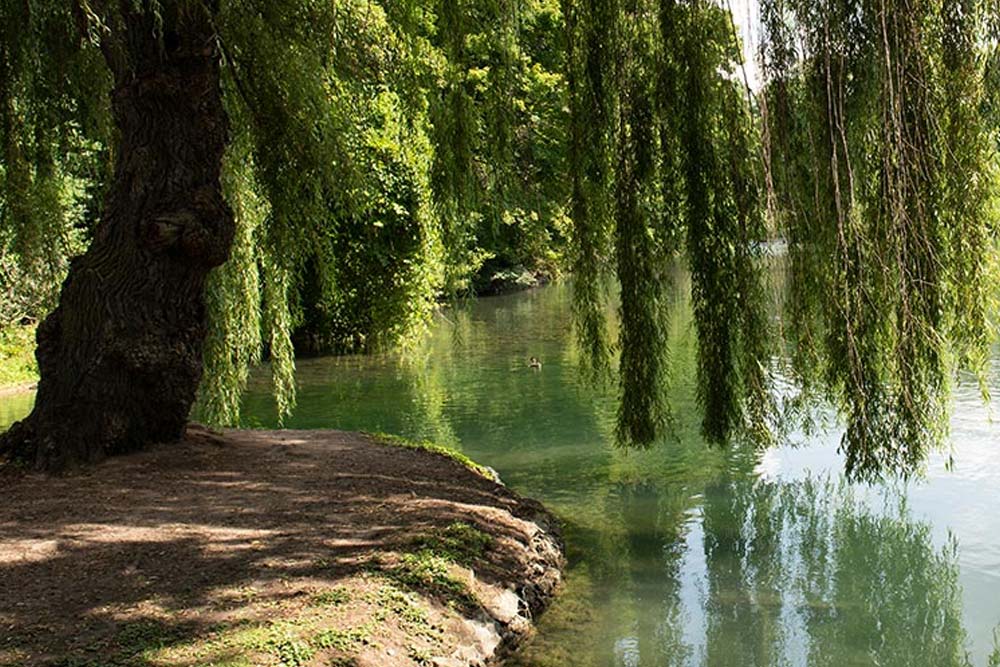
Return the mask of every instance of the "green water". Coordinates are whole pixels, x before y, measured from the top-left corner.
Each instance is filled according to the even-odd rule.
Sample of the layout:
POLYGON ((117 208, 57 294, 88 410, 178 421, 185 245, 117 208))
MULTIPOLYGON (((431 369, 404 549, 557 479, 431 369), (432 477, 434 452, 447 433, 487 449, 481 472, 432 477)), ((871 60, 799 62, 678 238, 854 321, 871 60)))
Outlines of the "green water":
MULTIPOLYGON (((510 487, 545 502, 564 521, 569 557, 566 587, 541 622, 537 636, 512 662, 521 666, 750 666, 754 665, 907 666, 989 665, 1000 618, 1000 427, 991 423, 974 386, 957 388, 953 426, 955 464, 949 472, 944 455, 933 458, 922 481, 874 488, 848 486, 841 481, 836 428, 814 435, 793 434, 789 443, 761 455, 709 449, 698 436, 698 415, 693 399, 694 354, 689 315, 680 308, 672 336, 676 438, 644 453, 624 453, 611 446, 614 400, 579 383, 571 338, 569 290, 562 285, 515 295, 482 300, 439 317, 427 343, 403 358, 392 355, 299 361, 299 408, 287 427, 382 431, 443 442, 496 469, 510 487), (540 356, 544 366, 536 372, 526 366, 529 355, 540 356)), ((274 409, 261 374, 255 381, 245 407, 248 425, 274 426, 274 409)), ((29 407, 23 399, 0 399, 0 426, 29 407)), ((992 377, 994 393, 1000 393, 1000 376, 992 377)))

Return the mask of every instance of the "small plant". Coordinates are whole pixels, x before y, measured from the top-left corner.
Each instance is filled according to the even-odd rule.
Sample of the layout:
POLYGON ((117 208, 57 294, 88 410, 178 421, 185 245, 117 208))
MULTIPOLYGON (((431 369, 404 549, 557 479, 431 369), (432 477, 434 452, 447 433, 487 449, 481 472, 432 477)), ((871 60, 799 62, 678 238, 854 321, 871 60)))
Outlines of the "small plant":
POLYGON ((423 549, 417 552, 403 554, 398 564, 387 572, 389 577, 402 585, 444 598, 450 603, 454 603, 462 608, 471 609, 478 608, 478 603, 465 584, 453 578, 449 572, 450 560, 429 549, 423 549))
POLYGON ((426 588, 453 588, 457 583, 451 577, 448 570, 449 560, 428 549, 423 549, 414 553, 406 553, 401 556, 399 565, 394 570, 395 578, 402 583, 415 587, 426 588))
POLYGON ((407 653, 410 658, 419 665, 432 665, 433 654, 430 650, 410 644, 408 647, 407 653))
POLYGON ((311 600, 314 605, 319 606, 338 606, 349 602, 351 598, 350 593, 343 586, 339 586, 332 589, 320 592, 312 596, 311 600))
POLYGON ((135 653, 150 649, 160 648, 176 639, 176 633, 161 623, 150 621, 142 621, 125 625, 119 632, 116 638, 116 642, 123 651, 135 653))
POLYGON ((100 654, 107 654, 99 658, 84 657, 77 655, 67 657, 53 664, 57 667, 122 667, 145 663, 144 657, 179 641, 183 638, 180 631, 157 621, 144 620, 124 625, 112 641, 105 640, 87 647, 85 651, 100 654))
POLYGON ((331 659, 329 663, 328 662, 329 667, 358 667, 357 659, 353 657, 338 656, 331 659))
POLYGON ((372 628, 366 625, 344 630, 338 629, 330 629, 319 632, 312 640, 312 645, 317 648, 326 649, 335 649, 346 653, 363 645, 368 645, 372 643, 372 628))
POLYGON ((401 628, 411 634, 423 637, 434 642, 439 642, 442 632, 442 628, 431 623, 427 610, 420 606, 415 600, 413 595, 401 590, 391 583, 387 583, 380 588, 371 601, 379 607, 375 615, 378 622, 383 622, 388 619, 390 613, 395 616, 401 628))
POLYGON ((314 649, 308 644, 298 639, 287 637, 274 639, 269 642, 272 652, 278 659, 282 667, 300 667, 306 663, 314 657, 315 653, 314 649))
POLYGON ((410 595, 391 585, 386 585, 381 587, 376 595, 375 600, 379 607, 390 611, 406 623, 415 624, 422 624, 427 622, 427 615, 425 610, 415 604, 410 595))

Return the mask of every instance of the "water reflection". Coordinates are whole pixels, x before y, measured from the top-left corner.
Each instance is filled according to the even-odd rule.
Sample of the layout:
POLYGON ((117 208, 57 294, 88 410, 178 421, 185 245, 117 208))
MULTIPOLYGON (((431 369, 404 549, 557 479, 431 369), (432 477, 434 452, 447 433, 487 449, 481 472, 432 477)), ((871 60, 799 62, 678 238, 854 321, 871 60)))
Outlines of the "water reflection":
POLYGON ((971 664, 962 623, 962 598, 958 580, 957 543, 935 546, 928 524, 913 520, 902 494, 885 495, 879 509, 840 482, 808 480, 785 484, 741 476, 710 482, 701 496, 675 495, 644 482, 615 490, 603 503, 607 523, 619 525, 619 531, 587 531, 572 523, 569 535, 575 556, 566 593, 543 620, 538 639, 518 657, 517 665, 670 666, 676 665, 743 666, 801 665, 962 666, 971 664))
MULTIPOLYGON (((645 452, 622 452, 613 446, 614 395, 580 384, 571 332, 569 289, 558 286, 482 301, 445 313, 424 345, 406 355, 304 360, 299 366, 299 408, 288 427, 384 431, 446 443, 497 469, 509 486, 544 501, 564 520, 570 563, 564 592, 543 619, 536 639, 514 661, 522 667, 759 666, 837 665, 931 667, 1000 665, 1000 649, 994 653, 993 631, 1000 619, 1000 515, 994 510, 1000 493, 1000 426, 988 421, 971 387, 958 387, 953 425, 956 466, 946 472, 944 454, 929 462, 927 480, 906 486, 854 487, 841 482, 837 431, 790 435, 800 446, 775 448, 760 456, 751 451, 709 449, 700 438, 694 388, 694 338, 685 301, 679 301, 671 321, 670 355, 675 438, 645 452), (530 355, 542 358, 543 368, 536 372, 526 366, 530 355)), ((262 379, 245 401, 246 426, 275 426, 275 410, 262 379)), ((1000 396, 1000 364, 990 383, 1000 396)))

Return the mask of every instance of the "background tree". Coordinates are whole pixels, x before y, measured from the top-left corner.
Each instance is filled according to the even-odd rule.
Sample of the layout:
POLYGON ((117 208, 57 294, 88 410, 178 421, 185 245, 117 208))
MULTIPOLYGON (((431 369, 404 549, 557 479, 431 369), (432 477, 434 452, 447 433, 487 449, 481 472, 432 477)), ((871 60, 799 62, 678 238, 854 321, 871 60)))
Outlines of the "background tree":
MULTIPOLYGON (((3 262, 18 272, 4 272, 4 289, 16 295, 5 324, 23 315, 42 317, 54 302, 54 287, 65 273, 68 257, 88 247, 92 230, 110 228, 111 206, 122 198, 124 172, 102 169, 109 159, 126 160, 117 90, 152 72, 187 66, 185 39, 203 39, 219 83, 218 128, 232 128, 220 140, 220 174, 183 177, 175 187, 223 191, 234 212, 235 233, 217 229, 220 253, 235 236, 231 261, 207 281, 209 328, 204 357, 208 371, 201 389, 204 414, 214 423, 235 423, 249 366, 268 355, 282 411, 294 406, 294 345, 312 352, 380 349, 420 330, 438 297, 493 279, 487 271, 555 269, 560 243, 551 232, 563 222, 557 191, 564 178, 544 160, 559 160, 561 99, 558 49, 549 48, 560 19, 557 6, 543 2, 525 3, 504 33, 494 29, 511 15, 509 6, 483 1, 448 19, 449 3, 255 3, 154 2, 78 4, 75 8, 43 3, 4 2, 3 101, 5 106, 2 220, 3 262), (459 76, 470 108, 492 95, 493 79, 505 81, 504 101, 469 116, 469 163, 446 159, 452 145, 433 122, 446 117, 440 91, 459 76), (458 197, 468 216, 449 216, 452 194, 444 185, 461 171, 469 185, 458 197), (498 49, 507 49, 506 75, 482 73, 498 49), (511 139, 502 160, 490 134, 501 123, 511 139), (461 22, 462 48, 449 52, 450 20, 461 22), (103 222, 97 224, 100 194, 110 188, 103 222), (500 181, 511 183, 501 203, 494 195, 500 181), (151 43, 136 55, 141 36, 151 43)), ((58 466, 178 435, 198 385, 204 330, 200 276, 192 284, 189 312, 176 318, 198 323, 185 332, 169 313, 137 317, 130 334, 92 324, 61 339, 76 350, 40 367, 44 376, 35 414, 6 437, 11 450, 39 465, 58 466), (180 359, 148 364, 109 383, 136 387, 126 401, 99 387, 111 380, 92 366, 100 358, 113 375, 128 366, 106 346, 132 347, 128 335, 146 339, 151 348, 175 348, 180 359), (50 402, 68 424, 77 422, 67 410, 107 415, 108 424, 80 434, 78 446, 63 432, 48 439, 66 452, 40 454, 50 402), (161 380, 181 372, 187 375, 166 410, 160 389, 143 389, 141 376, 161 380), (86 382, 48 382, 53 367, 86 382), (159 428, 148 420, 170 412, 169 425, 159 428), (48 398, 63 383, 70 394, 48 398), (134 399, 152 413, 126 407, 134 399), (76 366, 62 359, 78 354, 76 366), (122 407, 106 410, 106 399, 122 407)), ((117 304, 85 309, 118 315, 139 310, 129 299, 152 300, 185 292, 163 285, 141 295, 120 296, 136 284, 107 290, 103 281, 97 291, 117 304)), ((148 234, 182 237, 188 222, 149 200, 128 224, 146 236, 147 217, 170 218, 148 234)), ((164 153, 154 172, 186 168, 176 146, 146 144, 142 150, 164 153)), ((149 252, 174 258, 178 247, 174 238, 153 242, 149 252)), ((207 143, 178 133, 174 138, 191 150, 207 143)), ((41 340, 62 327, 44 326, 41 340)), ((131 266, 121 269, 133 278, 142 274, 131 266)), ((155 264, 141 253, 142 266, 155 264)))
POLYGON ((783 421, 769 373, 786 342, 803 396, 823 395, 840 408, 848 425, 844 443, 850 472, 871 478, 889 469, 910 473, 944 434, 948 385, 960 367, 984 373, 995 260, 997 17, 995 0, 767 0, 761 4, 763 83, 759 95, 749 91, 733 16, 710 0, 405 0, 401 2, 284 0, 110 0, 64 3, 0 0, 0 140, 3 186, 0 213, 0 288, 12 295, 5 319, 44 315, 53 304, 55 278, 67 274, 59 304, 38 331, 41 385, 34 413, 4 436, 2 449, 42 467, 57 467, 179 436, 199 387, 203 414, 215 424, 235 424, 250 366, 267 356, 281 414, 294 408, 294 353, 382 350, 420 332, 438 299, 558 271, 565 253, 574 275, 579 338, 592 376, 606 377, 617 367, 620 402, 617 433, 622 444, 645 446, 669 432, 667 328, 671 261, 680 256, 689 270, 698 344, 698 393, 708 439, 770 441, 783 421), (787 240, 787 315, 769 319, 768 238, 787 240), (613 341, 602 310, 614 277, 620 287, 620 337, 613 341))

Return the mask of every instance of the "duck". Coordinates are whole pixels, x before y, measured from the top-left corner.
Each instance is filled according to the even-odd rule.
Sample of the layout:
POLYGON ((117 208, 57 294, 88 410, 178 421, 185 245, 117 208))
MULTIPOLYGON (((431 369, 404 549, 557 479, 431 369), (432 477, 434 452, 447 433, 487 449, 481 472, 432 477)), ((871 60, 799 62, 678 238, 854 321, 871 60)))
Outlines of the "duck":
POLYGON ((540 369, 542 365, 540 360, 536 356, 531 356, 529 362, 529 367, 533 369, 540 369))

